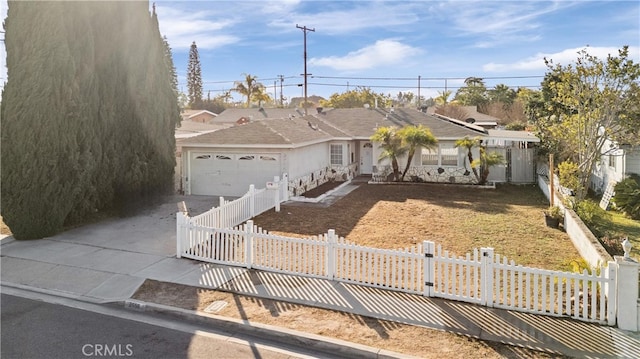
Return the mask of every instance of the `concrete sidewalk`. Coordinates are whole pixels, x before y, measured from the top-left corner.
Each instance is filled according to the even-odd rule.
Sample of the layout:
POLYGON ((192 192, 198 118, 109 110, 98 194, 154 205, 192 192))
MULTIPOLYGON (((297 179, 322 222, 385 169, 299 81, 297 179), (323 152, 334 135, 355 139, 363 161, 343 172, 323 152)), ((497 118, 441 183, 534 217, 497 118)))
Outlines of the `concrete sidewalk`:
POLYGON ((3 240, 0 248, 2 285, 39 291, 97 303, 126 301, 146 279, 228 291, 254 296, 319 307, 461 334, 484 340, 488 340, 581 358, 640 358, 640 341, 637 333, 629 333, 613 328, 559 318, 488 308, 480 306, 319 279, 248 270, 241 268, 208 264, 175 257, 175 221, 176 203, 185 199, 191 213, 200 213, 217 204, 217 197, 173 196, 166 203, 129 218, 113 219, 71 230, 47 239, 28 241, 3 240))

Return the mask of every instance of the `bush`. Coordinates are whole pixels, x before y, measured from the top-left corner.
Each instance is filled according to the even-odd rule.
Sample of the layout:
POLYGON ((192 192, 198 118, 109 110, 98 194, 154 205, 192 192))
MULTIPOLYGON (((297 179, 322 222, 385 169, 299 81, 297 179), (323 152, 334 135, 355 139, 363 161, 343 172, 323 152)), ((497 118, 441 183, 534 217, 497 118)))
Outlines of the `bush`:
POLYGON ((580 185, 579 180, 579 170, 578 165, 572 162, 568 161, 564 161, 558 165, 559 179, 560 185, 569 189, 575 193, 580 185))
POLYGON ((576 205, 575 211, 580 218, 596 237, 600 238, 605 234, 603 224, 604 224, 610 221, 610 215, 604 210, 593 200, 588 199, 578 202, 576 205))
POLYGON ((634 174, 617 183, 614 188, 615 194, 612 200, 616 207, 630 217, 637 220, 640 219, 640 176, 634 174))

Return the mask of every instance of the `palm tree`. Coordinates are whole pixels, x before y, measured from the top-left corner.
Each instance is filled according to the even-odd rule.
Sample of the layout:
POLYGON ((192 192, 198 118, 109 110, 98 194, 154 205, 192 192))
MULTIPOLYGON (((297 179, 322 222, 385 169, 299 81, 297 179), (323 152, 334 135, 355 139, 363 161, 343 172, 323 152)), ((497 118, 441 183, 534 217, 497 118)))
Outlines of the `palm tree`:
MULTIPOLYGON (((478 163, 474 161, 472 150, 474 148, 480 144, 480 138, 476 137, 472 139, 467 136, 463 137, 465 138, 460 139, 455 142, 455 148, 463 148, 467 150, 467 156, 472 170, 477 181, 480 182, 480 177, 478 173, 476 168, 478 163)), ((465 166, 466 169, 466 163, 465 166)))
POLYGON ((407 126, 399 130, 398 134, 401 138, 404 144, 404 146, 408 148, 408 156, 406 165, 400 180, 403 181, 405 176, 409 169, 414 156, 417 149, 420 148, 432 149, 436 147, 437 143, 437 139, 434 137, 429 128, 422 125, 416 126, 407 126))
POLYGON ((397 158, 405 154, 408 149, 403 144, 402 138, 398 134, 397 128, 390 126, 388 127, 379 127, 376 131, 370 138, 372 142, 378 142, 382 151, 379 157, 379 161, 389 158, 391 160, 395 181, 400 181, 399 167, 397 158))
POLYGON ((253 76, 249 74, 245 74, 245 82, 237 81, 234 83, 235 87, 231 90, 239 93, 247 98, 246 107, 249 108, 252 101, 256 95, 263 92, 264 85, 258 82, 257 81, 257 76, 253 76))
POLYGON ((489 168, 496 165, 504 163, 504 157, 496 152, 488 153, 486 151, 486 146, 482 146, 482 139, 478 137, 472 139, 466 136, 464 138, 460 139, 455 142, 455 147, 459 147, 466 148, 468 152, 467 155, 473 172, 479 184, 482 185, 486 183, 489 175, 489 168), (472 149, 477 146, 479 149, 480 158, 473 160, 472 149), (480 173, 479 175, 477 168, 480 167, 480 173))
POLYGON ((438 105, 447 105, 449 101, 448 100, 452 93, 452 91, 450 90, 446 90, 438 93, 440 95, 435 98, 435 103, 438 105))
POLYGON ((480 154, 481 166, 480 164, 481 172, 481 178, 479 184, 482 185, 486 183, 489 175, 489 168, 496 165, 504 163, 504 157, 500 154, 496 152, 486 153, 486 146, 480 146, 479 150, 480 154))

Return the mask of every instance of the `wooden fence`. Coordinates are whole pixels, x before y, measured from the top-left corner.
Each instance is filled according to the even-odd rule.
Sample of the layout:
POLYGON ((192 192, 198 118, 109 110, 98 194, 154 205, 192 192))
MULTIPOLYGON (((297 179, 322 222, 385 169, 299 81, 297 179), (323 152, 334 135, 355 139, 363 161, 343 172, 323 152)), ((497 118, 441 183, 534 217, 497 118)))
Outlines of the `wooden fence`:
POLYGON ((249 220, 246 224, 232 228, 206 228, 187 220, 178 213, 178 257, 185 257, 209 262, 326 279, 375 287, 475 303, 482 305, 532 313, 559 316, 568 316, 583 321, 614 325, 616 317, 615 306, 616 266, 614 261, 600 273, 569 273, 524 267, 494 253, 492 248, 477 249, 463 257, 451 255, 432 242, 426 241, 411 248, 396 250, 369 248, 352 243, 338 236, 331 230, 324 234, 308 238, 293 238, 274 235, 256 226, 249 220))

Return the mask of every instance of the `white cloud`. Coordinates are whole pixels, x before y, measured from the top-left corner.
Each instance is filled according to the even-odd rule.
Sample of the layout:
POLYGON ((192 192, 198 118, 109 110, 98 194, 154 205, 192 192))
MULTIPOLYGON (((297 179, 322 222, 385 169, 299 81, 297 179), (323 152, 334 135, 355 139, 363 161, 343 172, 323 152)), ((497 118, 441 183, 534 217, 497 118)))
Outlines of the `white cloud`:
POLYGON ((347 34, 351 35, 355 32, 366 29, 377 28, 392 28, 405 29, 409 26, 418 22, 419 18, 415 10, 416 3, 405 4, 400 2, 386 3, 369 1, 365 2, 346 2, 350 7, 320 11, 312 14, 306 13, 291 13, 269 22, 268 26, 294 32, 293 24, 300 24, 317 30, 328 35, 342 35, 347 34))
MULTIPOLYGON (((617 56, 620 48, 612 47, 580 47, 578 48, 573 48, 554 53, 540 53, 525 59, 512 63, 490 63, 483 65, 483 70, 489 72, 527 71, 531 71, 546 70, 546 66, 544 60, 546 58, 553 61, 554 64, 560 64, 565 66, 571 63, 575 63, 578 57, 578 52, 586 48, 588 53, 601 59, 606 59, 607 55, 617 56)), ((638 55, 640 52, 640 48, 636 47, 629 47, 630 58, 638 62, 638 55)))
POLYGON ((318 66, 327 67, 342 71, 349 71, 370 69, 382 66, 396 65, 404 63, 413 56, 421 53, 421 50, 391 39, 387 39, 378 41, 374 44, 349 53, 343 57, 334 56, 319 58, 313 58, 309 59, 309 64, 313 66, 318 66))
POLYGON ((162 6, 157 6, 156 9, 159 20, 160 31, 162 35, 167 37, 170 44, 173 49, 188 49, 194 40, 199 49, 211 49, 238 42, 241 39, 232 35, 224 34, 224 30, 234 25, 234 21, 227 17, 222 17, 220 21, 215 21, 211 20, 212 14, 205 11, 189 12, 184 11, 174 8, 162 6))

